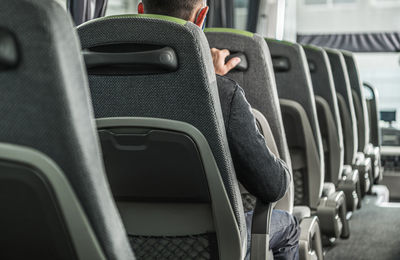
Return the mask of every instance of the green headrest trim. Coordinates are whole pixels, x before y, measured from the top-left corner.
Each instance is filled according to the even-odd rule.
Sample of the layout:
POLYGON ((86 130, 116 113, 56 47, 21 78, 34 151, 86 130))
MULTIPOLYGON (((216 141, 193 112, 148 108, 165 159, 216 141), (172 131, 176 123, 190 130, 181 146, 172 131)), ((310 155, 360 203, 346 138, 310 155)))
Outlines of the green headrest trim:
POLYGON ((245 36, 250 37, 252 38, 254 35, 253 33, 246 31, 237 29, 227 28, 207 28, 203 31, 206 32, 221 32, 237 34, 245 36))
POLYGON ((304 49, 305 48, 311 49, 314 50, 319 51, 323 48, 313 45, 302 45, 304 49))
POLYGON ((267 41, 275 42, 291 46, 293 46, 293 43, 286 41, 280 40, 269 38, 265 38, 266 41, 269 42, 267 41))
POLYGON ((103 19, 116 18, 152 18, 156 19, 163 20, 176 23, 181 25, 185 25, 187 22, 185 20, 169 16, 160 15, 154 14, 128 14, 124 15, 117 15, 104 17, 103 19))

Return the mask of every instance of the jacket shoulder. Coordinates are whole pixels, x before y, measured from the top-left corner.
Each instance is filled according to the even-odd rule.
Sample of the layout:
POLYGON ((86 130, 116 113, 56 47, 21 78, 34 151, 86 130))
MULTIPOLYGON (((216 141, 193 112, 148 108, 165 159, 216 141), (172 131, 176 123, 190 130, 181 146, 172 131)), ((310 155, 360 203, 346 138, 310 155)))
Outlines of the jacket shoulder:
POLYGON ((225 94, 229 95, 229 96, 233 94, 239 87, 238 83, 228 77, 222 76, 217 75, 217 83, 219 90, 220 94, 222 92, 225 94))

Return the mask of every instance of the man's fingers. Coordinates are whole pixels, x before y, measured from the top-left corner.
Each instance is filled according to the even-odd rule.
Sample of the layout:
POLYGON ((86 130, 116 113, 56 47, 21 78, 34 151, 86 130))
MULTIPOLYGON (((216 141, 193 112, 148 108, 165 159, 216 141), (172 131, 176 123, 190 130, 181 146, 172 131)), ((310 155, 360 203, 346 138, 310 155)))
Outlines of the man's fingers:
POLYGON ((225 64, 225 67, 227 71, 228 72, 238 65, 241 61, 241 59, 237 57, 235 57, 231 59, 225 64))
POLYGON ((229 50, 225 49, 224 49, 219 52, 219 53, 221 57, 221 58, 225 58, 230 55, 230 54, 229 50))

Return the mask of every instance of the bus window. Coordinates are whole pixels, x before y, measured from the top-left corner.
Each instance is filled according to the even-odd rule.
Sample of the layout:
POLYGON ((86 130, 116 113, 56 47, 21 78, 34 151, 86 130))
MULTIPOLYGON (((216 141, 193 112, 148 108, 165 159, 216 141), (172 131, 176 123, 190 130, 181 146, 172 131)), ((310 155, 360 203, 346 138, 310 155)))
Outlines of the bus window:
POLYGON ((249 0, 234 0, 234 27, 238 29, 245 30, 247 29, 247 23, 249 8, 249 0))
MULTIPOLYGON (((363 80, 370 83, 378 89, 379 95, 379 105, 381 111, 400 111, 400 93, 399 89, 400 75, 400 65, 399 67, 400 55, 397 53, 355 53, 360 71, 360 75, 363 80)), ((398 114, 392 125, 400 128, 400 120, 398 114)), ((386 124, 382 122, 380 124, 386 126, 386 124)))
POLYGON ((305 0, 305 4, 307 5, 322 4, 327 4, 327 0, 305 0))
POLYGON ((106 16, 112 15, 127 14, 136 14, 137 12, 137 7, 140 0, 111 0, 107 2, 109 3, 108 4, 106 12, 106 16))

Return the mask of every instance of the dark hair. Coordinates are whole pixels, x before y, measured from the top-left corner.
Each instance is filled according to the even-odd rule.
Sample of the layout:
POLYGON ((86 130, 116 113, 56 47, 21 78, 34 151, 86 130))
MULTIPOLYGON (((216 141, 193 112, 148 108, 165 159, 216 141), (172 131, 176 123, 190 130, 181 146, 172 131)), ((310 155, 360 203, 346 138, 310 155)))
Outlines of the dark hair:
POLYGON ((186 20, 190 19, 195 7, 204 0, 142 0, 144 7, 144 13, 165 15, 183 19, 186 20))

